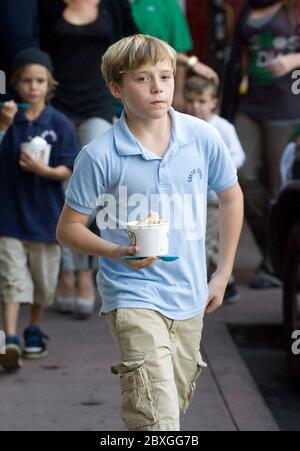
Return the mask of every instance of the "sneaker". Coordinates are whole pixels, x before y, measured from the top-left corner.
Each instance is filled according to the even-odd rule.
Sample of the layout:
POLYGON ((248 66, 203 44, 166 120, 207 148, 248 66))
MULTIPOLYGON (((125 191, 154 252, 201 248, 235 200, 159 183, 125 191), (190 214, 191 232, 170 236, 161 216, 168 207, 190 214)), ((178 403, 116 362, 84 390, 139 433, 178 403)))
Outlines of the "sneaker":
POLYGON ((20 338, 17 336, 6 336, 5 354, 0 354, 0 362, 4 369, 8 371, 16 370, 22 368, 22 360, 21 362, 22 351, 20 338))
POLYGON ((73 313, 74 313, 75 309, 75 300, 73 297, 67 298, 65 298, 57 297, 54 304, 54 308, 57 312, 66 314, 73 313))
POLYGON ((250 288, 257 289, 282 288, 282 281, 272 274, 263 269, 259 269, 256 273, 254 277, 254 278, 250 284, 250 288))
POLYGON ((93 314, 95 305, 95 300, 93 299, 77 298, 75 308, 75 314, 76 318, 81 319, 87 319, 93 314))
POLYGON ((39 327, 33 326, 29 326, 24 330, 24 334, 25 346, 23 352, 24 358, 31 359, 38 359, 44 357, 48 354, 46 345, 45 340, 49 339, 43 332, 39 327))
POLYGON ((232 282, 228 284, 224 295, 224 302, 232 302, 240 300, 240 295, 237 290, 235 283, 236 282, 232 282))

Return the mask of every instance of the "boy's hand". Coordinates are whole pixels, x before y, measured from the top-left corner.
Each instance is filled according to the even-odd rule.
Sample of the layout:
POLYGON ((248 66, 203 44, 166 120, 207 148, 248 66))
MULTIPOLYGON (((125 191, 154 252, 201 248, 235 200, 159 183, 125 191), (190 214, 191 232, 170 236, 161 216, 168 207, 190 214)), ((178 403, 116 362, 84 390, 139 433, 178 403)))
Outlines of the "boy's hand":
POLYGON ((31 172, 41 176, 46 177, 46 172, 48 168, 48 166, 44 164, 42 160, 40 159, 34 159, 29 153, 25 152, 21 152, 20 157, 20 159, 19 163, 22 169, 27 172, 31 172))
POLYGON ((222 275, 221 274, 217 274, 215 273, 212 277, 210 281, 208 286, 209 290, 209 294, 208 301, 206 309, 206 314, 210 314, 220 307, 222 305, 226 288, 228 283, 228 279, 222 275))
POLYGON ((12 100, 4 103, 3 107, 0 110, 0 122, 1 128, 9 129, 8 128, 12 125, 15 116, 18 111, 18 109, 16 103, 12 100))
POLYGON ((128 267, 132 269, 133 270, 139 270, 147 268, 153 266, 157 260, 157 257, 150 257, 140 260, 123 260, 122 257, 135 255, 138 251, 138 247, 136 246, 119 246, 117 247, 116 247, 113 254, 113 258, 118 259, 122 259, 121 261, 128 267))

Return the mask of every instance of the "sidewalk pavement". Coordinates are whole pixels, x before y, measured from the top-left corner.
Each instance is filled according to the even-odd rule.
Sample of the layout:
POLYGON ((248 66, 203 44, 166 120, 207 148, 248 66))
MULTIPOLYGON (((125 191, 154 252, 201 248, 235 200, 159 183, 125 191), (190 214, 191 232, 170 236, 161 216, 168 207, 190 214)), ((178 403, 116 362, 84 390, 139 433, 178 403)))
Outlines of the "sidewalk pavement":
MULTIPOLYGON (((15 374, 6 374, 0 368, 0 430, 75 431, 124 431, 120 416, 120 391, 118 377, 110 374, 110 366, 119 361, 104 319, 96 315, 90 320, 85 322, 77 321, 69 316, 61 316, 50 310, 46 318, 45 331, 51 338, 48 358, 36 362, 24 361, 23 369, 15 374)), ((229 332, 227 324, 278 324, 281 320, 281 290, 253 291, 248 288, 251 272, 258 262, 258 254, 246 228, 242 237, 237 259, 236 272, 242 299, 236 304, 224 306, 205 320, 205 325, 202 349, 204 359, 208 364, 208 368, 201 375, 193 402, 187 413, 182 419, 182 431, 243 431, 252 430, 275 431, 280 430, 260 393, 229 332)), ((26 326, 27 310, 23 308, 20 330, 26 326)))

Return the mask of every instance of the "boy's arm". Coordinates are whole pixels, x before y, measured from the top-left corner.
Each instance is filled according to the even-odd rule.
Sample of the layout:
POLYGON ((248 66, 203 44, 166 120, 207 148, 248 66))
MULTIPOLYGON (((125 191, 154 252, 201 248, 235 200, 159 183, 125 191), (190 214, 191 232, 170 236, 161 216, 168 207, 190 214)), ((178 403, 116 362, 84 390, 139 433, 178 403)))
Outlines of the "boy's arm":
MULTIPOLYGON (((100 256, 112 259, 120 259, 124 256, 133 255, 139 250, 136 246, 120 246, 102 239, 87 228, 87 223, 89 216, 75 211, 65 204, 57 228, 57 239, 62 245, 92 256, 100 256)), ((155 263, 156 258, 149 257, 148 259, 126 262, 125 264, 132 269, 139 270, 151 266, 155 263)))
POLYGON ((64 181, 69 179, 72 173, 71 169, 64 165, 60 165, 56 167, 52 167, 45 165, 42 161, 33 159, 28 153, 22 152, 20 155, 20 159, 19 163, 22 169, 27 172, 31 172, 36 174, 42 177, 52 180, 60 181, 64 181))
POLYGON ((209 284, 209 296, 208 303, 206 311, 208 315, 222 305, 225 290, 232 272, 235 256, 243 222, 243 195, 238 183, 235 186, 221 193, 217 193, 219 201, 219 251, 219 258, 217 270, 213 275, 209 284))
POLYGON ((0 111, 0 144, 9 127, 11 126, 14 120, 14 118, 18 110, 18 109, 14 101, 6 101, 0 111))

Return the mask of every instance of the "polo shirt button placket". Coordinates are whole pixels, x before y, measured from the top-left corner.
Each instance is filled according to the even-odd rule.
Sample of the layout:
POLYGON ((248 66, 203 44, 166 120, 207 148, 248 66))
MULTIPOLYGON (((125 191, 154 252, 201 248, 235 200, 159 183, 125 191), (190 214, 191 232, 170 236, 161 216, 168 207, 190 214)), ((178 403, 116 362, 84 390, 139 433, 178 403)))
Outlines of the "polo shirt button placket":
POLYGON ((160 164, 159 173, 159 181, 160 185, 169 185, 170 183, 170 181, 169 172, 167 168, 167 164, 166 163, 162 163, 160 164))

